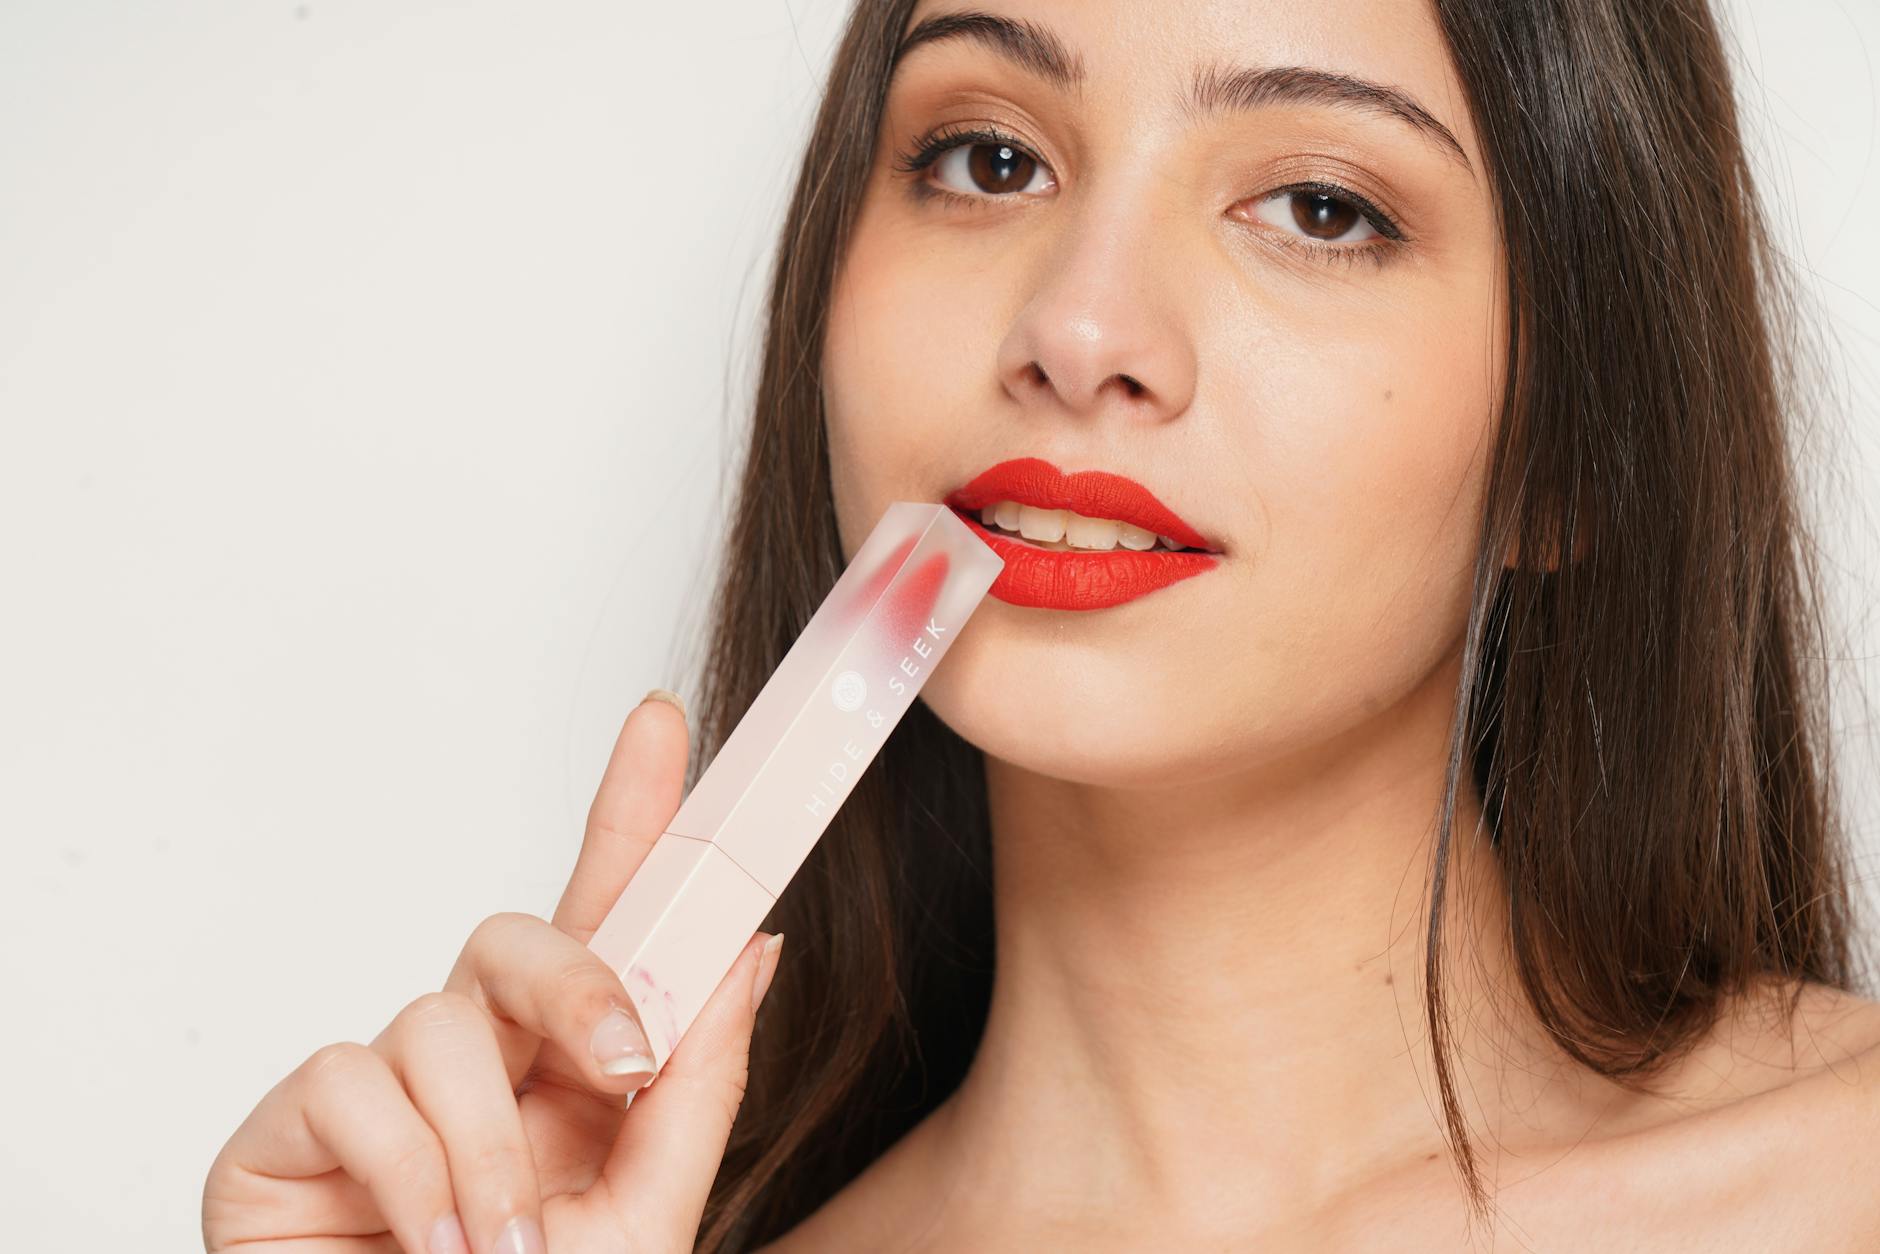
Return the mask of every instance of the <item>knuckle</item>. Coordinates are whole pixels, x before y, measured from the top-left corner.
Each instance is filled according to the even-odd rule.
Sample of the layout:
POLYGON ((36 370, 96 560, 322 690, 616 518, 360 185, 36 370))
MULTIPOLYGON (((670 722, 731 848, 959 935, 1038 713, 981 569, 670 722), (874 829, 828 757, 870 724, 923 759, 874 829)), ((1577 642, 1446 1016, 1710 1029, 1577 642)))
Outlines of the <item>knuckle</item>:
POLYGON ((573 987, 578 988, 593 981, 596 975, 595 964, 579 956, 559 961, 553 969, 552 980, 557 987, 573 987))
POLYGON ((423 993, 407 1005, 399 1017, 410 1030, 426 1031, 458 1028, 472 1023, 481 1018, 481 1013, 473 1000, 464 994, 446 990, 423 993))
POLYGON ((713 1086, 713 1096, 722 1124, 727 1127, 733 1124, 743 1101, 745 1087, 741 1080, 737 1082, 721 1082, 713 1086))
POLYGON ((474 927, 459 955, 459 965, 478 973, 487 971, 516 949, 519 932, 542 922, 534 916, 522 912, 504 911, 487 916, 474 927))
POLYGON ((613 972, 596 956, 588 953, 573 956, 556 964, 550 977, 551 987, 557 999, 575 1004, 582 1009, 598 1008, 611 997, 624 996, 625 990, 613 972))
POLYGON ((525 927, 536 921, 534 917, 525 913, 512 911, 503 911, 488 916, 479 922, 471 934, 468 949, 484 950, 501 944, 504 938, 519 928, 525 927))
POLYGON ((746 1095, 748 1080, 748 1070, 744 1067, 740 1067, 727 1076, 720 1086, 720 1096, 724 1106, 727 1123, 734 1119, 746 1095))
POLYGON ((727 1127, 732 1124, 744 1100, 748 1078, 748 1067, 741 1066, 732 1071, 719 1075, 700 1077, 687 1077, 673 1076, 662 1078, 661 1083, 687 1088, 695 1101, 717 1113, 727 1127))
POLYGON ((353 1082, 363 1069, 374 1067, 382 1061, 375 1051, 357 1042, 341 1041, 322 1046, 306 1059, 299 1069, 306 1087, 316 1093, 353 1082))

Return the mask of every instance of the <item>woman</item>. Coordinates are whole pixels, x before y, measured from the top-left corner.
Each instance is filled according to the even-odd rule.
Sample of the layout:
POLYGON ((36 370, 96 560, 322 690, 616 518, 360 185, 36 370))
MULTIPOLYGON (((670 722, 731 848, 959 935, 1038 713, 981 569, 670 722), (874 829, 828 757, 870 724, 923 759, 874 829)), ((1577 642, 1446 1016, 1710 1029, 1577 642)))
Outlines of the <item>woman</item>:
POLYGON ((211 1168, 204 1199, 207 1247, 439 1251, 1192 1249, 1843 1249, 1880 1238, 1880 1202, 1855 1165, 1880 1145, 1880 1005, 1858 994, 1844 840, 1826 747, 1812 570, 1790 473, 1794 299, 1757 215, 1717 30, 1702 0, 1437 0, 1435 5, 896 0, 858 5, 842 41, 783 231, 754 420, 691 747, 681 707, 651 700, 627 718, 554 919, 502 914, 476 930, 443 990, 419 996, 373 1043, 326 1046, 266 1095, 211 1168), (655 1083, 623 1110, 643 1079, 617 981, 581 944, 888 501, 961 502, 1054 584, 997 587, 655 1083), (1102 565, 1152 534, 1106 474, 1138 481, 1214 553, 1158 586, 1117 584, 1102 565), (996 464, 1035 458, 1080 477, 968 501, 959 491, 996 464))

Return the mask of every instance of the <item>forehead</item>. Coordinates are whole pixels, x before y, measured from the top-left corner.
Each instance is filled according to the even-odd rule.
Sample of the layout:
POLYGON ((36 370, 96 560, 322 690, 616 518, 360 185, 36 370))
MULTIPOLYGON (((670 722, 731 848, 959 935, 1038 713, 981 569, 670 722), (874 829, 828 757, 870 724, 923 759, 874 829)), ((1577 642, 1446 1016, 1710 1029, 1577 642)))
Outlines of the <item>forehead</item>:
MULTIPOLYGON (((908 21, 908 32, 932 18, 985 14, 1020 22, 1035 36, 1013 61, 1029 60, 1044 82, 1063 69, 1078 82, 1053 88, 1092 115, 1116 108, 1135 118, 1147 113, 1187 114, 1198 83, 1206 77, 1221 83, 1240 71, 1284 67, 1307 67, 1394 89, 1453 135, 1473 162, 1476 150, 1463 93, 1432 5, 1425 0, 1344 0, 1340 3, 1240 0, 919 0, 908 21)), ((910 55, 913 61, 947 47, 947 56, 997 57, 992 41, 956 37, 939 41, 910 55)))

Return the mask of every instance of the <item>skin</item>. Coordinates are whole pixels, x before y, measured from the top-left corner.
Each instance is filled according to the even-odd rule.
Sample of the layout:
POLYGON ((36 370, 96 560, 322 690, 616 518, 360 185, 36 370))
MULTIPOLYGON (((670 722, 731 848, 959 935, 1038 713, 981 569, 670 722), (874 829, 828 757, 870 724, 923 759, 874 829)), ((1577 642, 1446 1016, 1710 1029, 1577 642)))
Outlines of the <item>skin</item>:
MULTIPOLYGON (((1440 1126, 1421 992, 1427 873, 1504 351, 1503 256, 1480 148, 1432 11, 1422 5, 990 0, 975 8, 1048 27, 1086 70, 1082 92, 1064 90, 969 39, 921 46, 898 66, 867 197, 833 297, 823 368, 836 509, 849 556, 891 500, 938 500, 992 462, 1026 455, 1135 477, 1226 550, 1219 568, 1108 610, 1078 613, 984 602, 921 698, 988 758, 999 967, 984 1041, 959 1092, 773 1250, 1211 1249, 1724 1249, 1843 1248, 1853 1233, 1880 1234, 1880 1211, 1852 1172, 1880 1136, 1880 1005, 1813 984, 1794 1022, 1753 991, 1647 1097, 1631 1094, 1564 1057, 1532 1020, 1511 975, 1496 860, 1474 830, 1480 799, 1465 795, 1453 839, 1447 996, 1457 1013, 1460 1094, 1501 1209, 1494 1233, 1470 1232, 1440 1126), (1176 104, 1193 70, 1206 63, 1318 66, 1399 87, 1455 134, 1473 171, 1398 120, 1314 104, 1195 119, 1176 104), (1408 237, 1373 260, 1308 253, 1287 185, 1308 177, 1338 183, 1379 205, 1408 237), (918 174, 893 168, 912 140, 946 125, 996 127, 1036 161, 990 191, 960 151, 918 174), (917 198, 920 183, 960 199, 917 198)), ((1317 238, 1332 249, 1380 244, 1363 224, 1333 225, 1317 238)), ((912 21, 961 6, 921 3, 912 21)))

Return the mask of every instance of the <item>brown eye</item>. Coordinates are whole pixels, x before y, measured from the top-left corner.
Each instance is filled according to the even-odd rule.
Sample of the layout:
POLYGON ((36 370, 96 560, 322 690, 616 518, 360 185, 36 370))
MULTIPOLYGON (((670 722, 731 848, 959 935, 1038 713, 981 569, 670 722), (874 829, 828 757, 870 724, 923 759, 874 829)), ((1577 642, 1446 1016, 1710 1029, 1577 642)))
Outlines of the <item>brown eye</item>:
POLYGON ((969 195, 1001 196, 1042 189, 1031 187, 1039 175, 1046 173, 1046 167, 1024 150, 1003 142, 977 142, 958 145, 948 150, 932 164, 944 185, 947 175, 952 174, 963 180, 964 185, 948 184, 950 190, 969 195))
POLYGON ((1380 237, 1381 233, 1357 206, 1336 196, 1314 191, 1293 189, 1276 193, 1257 204, 1254 217, 1312 241, 1354 243, 1380 237))
POLYGON ((1328 196, 1317 194, 1295 195, 1291 200, 1293 220, 1309 234, 1322 239, 1335 239, 1347 232, 1361 217, 1354 207, 1328 196))

